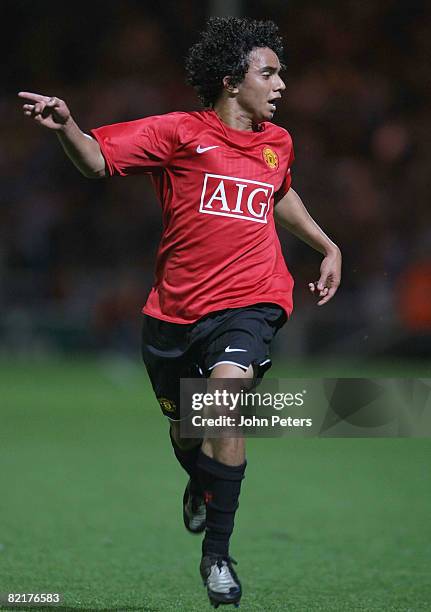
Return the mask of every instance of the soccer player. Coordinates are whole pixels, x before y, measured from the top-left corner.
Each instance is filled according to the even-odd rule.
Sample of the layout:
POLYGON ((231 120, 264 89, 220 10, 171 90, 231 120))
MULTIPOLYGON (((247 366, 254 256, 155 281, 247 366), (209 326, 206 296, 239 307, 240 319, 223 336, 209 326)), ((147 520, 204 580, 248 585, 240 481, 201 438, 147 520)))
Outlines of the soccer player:
POLYGON ((190 49, 186 63, 188 79, 203 103, 204 111, 176 112, 100 127, 85 135, 75 122, 65 102, 58 98, 21 91, 24 114, 56 133, 67 155, 86 178, 149 174, 163 210, 163 233, 157 256, 155 282, 143 310, 143 357, 160 407, 170 422, 170 437, 176 457, 189 476, 183 500, 183 517, 186 528, 193 533, 204 533, 200 571, 212 605, 239 603, 242 591, 229 554, 229 545, 246 465, 244 438, 192 439, 180 436, 180 398, 180 378, 204 376, 209 379, 235 379, 246 389, 270 367, 269 349, 272 339, 292 311, 293 280, 285 264, 275 228, 276 221, 323 255, 318 282, 309 282, 309 290, 318 296, 318 305, 326 304, 335 294, 341 279, 341 252, 310 216, 297 193, 291 187, 291 167, 294 157, 290 133, 271 122, 285 88, 280 72, 283 46, 275 23, 227 17, 210 19, 198 42, 190 49))

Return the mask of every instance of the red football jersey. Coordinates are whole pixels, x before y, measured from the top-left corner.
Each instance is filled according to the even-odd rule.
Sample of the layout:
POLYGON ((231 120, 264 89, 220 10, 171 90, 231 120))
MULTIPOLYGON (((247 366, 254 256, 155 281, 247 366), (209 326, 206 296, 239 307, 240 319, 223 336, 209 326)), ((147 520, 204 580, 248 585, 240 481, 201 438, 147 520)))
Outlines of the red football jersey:
POLYGON ((236 130, 224 124, 213 110, 197 112, 177 112, 101 127, 92 131, 102 150, 110 175, 150 174, 162 207, 163 233, 157 256, 155 282, 143 310, 148 315, 174 323, 190 323, 213 311, 250 305, 261 302, 280 304, 289 316, 292 310, 293 279, 286 266, 275 227, 273 213, 274 202, 283 197, 291 185, 290 168, 293 161, 292 139, 286 130, 269 122, 262 123, 257 131, 236 130))

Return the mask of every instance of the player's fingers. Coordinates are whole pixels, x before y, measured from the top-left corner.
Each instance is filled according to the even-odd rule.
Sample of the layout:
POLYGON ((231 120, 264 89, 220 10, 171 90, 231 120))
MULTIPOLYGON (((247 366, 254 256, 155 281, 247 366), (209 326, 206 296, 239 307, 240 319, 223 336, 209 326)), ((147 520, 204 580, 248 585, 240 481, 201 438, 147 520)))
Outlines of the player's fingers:
POLYGON ((44 118, 48 116, 52 111, 54 106, 50 106, 49 103, 43 101, 37 103, 34 110, 35 114, 39 115, 39 114, 43 116, 44 118))
POLYGON ((59 99, 55 97, 51 97, 45 105, 52 108, 59 105, 59 99))
POLYGON ((325 304, 333 297, 336 292, 337 288, 335 287, 333 287, 329 289, 327 294, 324 298, 319 301, 317 305, 320 306, 325 304))
POLYGON ((19 97, 23 98, 37 102, 40 101, 47 101, 49 100, 49 96, 43 96, 45 95, 29 92, 19 92, 18 95, 19 97))
POLYGON ((325 287, 327 283, 327 275, 323 274, 322 274, 319 279, 317 283, 317 289, 320 291, 322 291, 325 287))
POLYGON ((46 105, 46 103, 42 101, 38 101, 34 106, 34 113, 37 115, 42 113, 46 105))

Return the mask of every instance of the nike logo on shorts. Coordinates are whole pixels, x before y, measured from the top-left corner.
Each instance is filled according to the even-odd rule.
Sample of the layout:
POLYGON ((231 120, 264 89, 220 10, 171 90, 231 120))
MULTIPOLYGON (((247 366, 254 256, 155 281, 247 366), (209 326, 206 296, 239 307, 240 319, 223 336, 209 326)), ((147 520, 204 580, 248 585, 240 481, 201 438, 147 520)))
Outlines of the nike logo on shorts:
POLYGON ((196 152, 200 154, 215 148, 218 148, 219 145, 214 145, 205 147, 201 147, 201 145, 198 145, 197 149, 196 147, 196 152))
POLYGON ((230 345, 225 348, 225 352, 229 353, 232 352, 247 352, 247 350, 245 349, 235 348, 231 348, 230 345))

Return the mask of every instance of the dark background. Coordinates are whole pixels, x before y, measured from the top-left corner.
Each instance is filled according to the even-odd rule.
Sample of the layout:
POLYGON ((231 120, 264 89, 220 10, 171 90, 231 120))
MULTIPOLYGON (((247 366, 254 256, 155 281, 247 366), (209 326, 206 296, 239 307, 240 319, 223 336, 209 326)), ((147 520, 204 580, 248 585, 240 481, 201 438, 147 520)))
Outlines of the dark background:
MULTIPOLYGON (((139 352, 140 308, 152 283, 155 253, 160 236, 161 214, 148 180, 144 177, 91 181, 82 177, 63 154, 54 134, 24 118, 16 93, 22 89, 65 98, 83 131, 97 126, 172 111, 200 108, 193 91, 184 84, 183 58, 214 8, 214 3, 181 0, 155 3, 129 1, 77 2, 67 5, 27 2, 2 2, 1 40, 3 72, 0 99, 1 136, 0 251, 0 341, 2 355, 114 350, 134 357, 139 352)), ((282 230, 280 234, 287 262, 296 280, 294 315, 278 339, 278 349, 291 359, 319 356, 339 358, 427 358, 431 347, 431 231, 430 214, 431 168, 430 61, 431 17, 423 2, 394 0, 310 2, 243 1, 241 15, 277 21, 285 41, 287 67, 285 96, 274 119, 292 133, 296 156, 292 183, 317 221, 340 246, 344 256, 342 285, 334 300, 320 309, 306 287, 319 276, 320 255, 282 230)))

